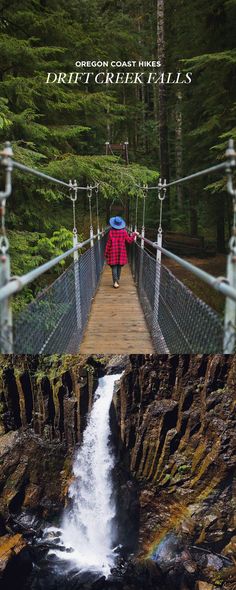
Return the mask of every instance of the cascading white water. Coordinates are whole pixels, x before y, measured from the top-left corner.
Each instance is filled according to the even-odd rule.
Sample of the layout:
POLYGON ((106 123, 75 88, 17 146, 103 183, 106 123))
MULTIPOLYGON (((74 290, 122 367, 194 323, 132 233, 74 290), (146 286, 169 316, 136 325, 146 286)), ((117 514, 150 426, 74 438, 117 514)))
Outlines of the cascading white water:
POLYGON ((114 383, 119 379, 120 375, 112 375, 101 378, 95 394, 95 399, 87 426, 84 432, 82 446, 78 449, 73 466, 74 479, 69 489, 69 496, 72 502, 72 506, 64 518, 62 529, 62 541, 66 548, 73 550, 60 556, 71 559, 82 569, 98 571, 107 576, 114 563, 115 556, 113 550, 115 540, 113 531, 115 512, 115 504, 112 481, 112 471, 114 464, 114 460, 110 446, 110 430, 109 411, 113 394, 114 383))

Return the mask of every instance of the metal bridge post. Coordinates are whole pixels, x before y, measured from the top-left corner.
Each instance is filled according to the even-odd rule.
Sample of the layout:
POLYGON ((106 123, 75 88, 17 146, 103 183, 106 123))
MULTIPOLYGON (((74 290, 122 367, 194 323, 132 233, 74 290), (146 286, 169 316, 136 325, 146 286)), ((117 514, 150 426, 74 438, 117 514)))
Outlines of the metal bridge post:
MULTIPOLYGON (((78 237, 77 230, 75 227, 73 230, 73 247, 76 247, 78 244, 78 237)), ((74 250, 74 262, 78 261, 79 256, 78 252, 78 248, 75 252, 74 250)))
POLYGON ((142 226, 141 233, 141 247, 143 251, 144 247, 144 239, 143 239, 145 236, 145 228, 146 227, 142 226))
MULTIPOLYGON (((80 282, 79 269, 79 254, 77 249, 74 253, 74 271, 75 291, 75 295, 76 317, 78 333, 82 331, 82 323, 81 302, 80 282)), ((78 243, 78 236, 76 228, 74 228, 73 231, 73 247, 74 247, 79 244, 78 243)))
POLYGON ((98 245, 97 243, 98 251, 98 255, 99 273, 99 275, 102 269, 103 264, 102 263, 102 259, 101 238, 101 234, 100 229, 98 224, 97 231, 97 235, 98 245))
POLYGON ((95 246, 94 245, 94 235, 93 228, 92 211, 92 202, 91 204, 92 196, 92 189, 91 185, 87 185, 87 193, 89 202, 89 206, 90 224, 90 233, 91 247, 95 246))
POLYGON ((90 226, 90 243, 91 249, 94 245, 94 235, 93 226, 90 226))
POLYGON ((139 287, 140 291, 142 289, 143 269, 144 244, 145 230, 145 218, 146 202, 147 190, 147 186, 143 186, 143 217, 142 221, 141 238, 141 248, 140 257, 139 276, 139 287))
MULTIPOLYGON (((0 331, 1 353, 13 353, 13 334, 12 313, 10 299, 10 297, 6 297, 0 304, 0 331)), ((8 254, 4 253, 4 248, 6 253, 7 248, 2 241, 0 248, 1 253, 0 258, 0 288, 8 284, 10 280, 11 276, 10 269, 10 258, 8 254)))
POLYGON ((146 205, 147 189, 148 189, 147 185, 144 185, 143 188, 143 208, 142 221, 141 238, 141 248, 144 249, 144 239, 143 239, 145 236, 145 221, 146 205))
MULTIPOLYGON (((160 290, 161 272, 161 267, 162 253, 160 249, 157 249, 156 254, 155 284, 154 298, 153 317, 153 327, 152 325, 153 334, 154 340, 156 331, 158 326, 159 312, 160 290)), ((163 202, 166 197, 166 182, 165 178, 162 186, 161 178, 159 178, 158 189, 158 198, 160 203, 159 220, 159 224, 157 236, 157 244, 161 249, 163 238, 162 224, 163 206, 163 202), (163 189, 163 194, 161 193, 163 189)))
POLYGON ((140 291, 142 289, 143 275, 143 266, 144 248, 144 242, 143 238, 145 237, 145 229, 143 225, 141 232, 141 248, 140 255, 139 274, 139 287, 140 291))
MULTIPOLYGON (((155 338, 156 329, 158 324, 159 307, 160 291, 161 266, 161 251, 157 249, 156 254, 155 279, 155 283, 154 300, 152 329, 154 338, 155 338)), ((157 238, 157 242, 158 246, 162 247, 162 230, 163 229, 159 228, 157 238)))
MULTIPOLYGON (((12 187, 12 175, 13 165, 11 159, 13 155, 12 149, 10 143, 6 142, 3 152, 1 152, 0 157, 1 164, 6 168, 5 177, 5 190, 0 192, 0 209, 1 225, 0 232, 1 230, 0 240, 0 288, 8 284, 11 280, 10 257, 8 253, 9 243, 6 235, 5 220, 5 215, 6 199, 11 195, 12 187)), ((2 353, 13 353, 13 330, 12 313, 10 297, 8 296, 0 302, 0 348, 2 353)))
MULTIPOLYGON (((157 241, 157 245, 160 247, 162 247, 162 243, 163 237, 162 230, 158 230, 157 241)), ((161 264, 162 254, 161 250, 157 250, 157 254, 156 256, 159 263, 161 264)))
POLYGON ((94 235, 93 226, 91 226, 90 229, 90 255, 91 267, 91 271, 92 289, 94 294, 94 292, 96 287, 96 283, 95 272, 96 271, 95 267, 96 261, 95 262, 94 247, 94 235))
POLYGON ((89 203, 90 223, 90 258, 91 274, 92 290, 92 294, 94 293, 96 286, 95 271, 95 267, 94 246, 94 232, 93 228, 92 211, 92 205, 91 201, 92 197, 92 189, 91 185, 87 185, 87 191, 89 203))
MULTIPOLYGON (((229 243, 229 247, 230 251, 228 255, 227 264, 227 273, 226 275, 228 284, 236 290, 236 191, 233 186, 233 182, 232 167, 235 167, 236 163, 236 153, 234 149, 234 143, 232 139, 230 139, 228 145, 225 156, 228 160, 228 165, 226 169, 227 179, 227 191, 233 199, 233 225, 232 236, 229 243)), ((235 352, 236 340, 236 302, 227 296, 225 304, 224 333, 223 353, 230 354, 235 352)))

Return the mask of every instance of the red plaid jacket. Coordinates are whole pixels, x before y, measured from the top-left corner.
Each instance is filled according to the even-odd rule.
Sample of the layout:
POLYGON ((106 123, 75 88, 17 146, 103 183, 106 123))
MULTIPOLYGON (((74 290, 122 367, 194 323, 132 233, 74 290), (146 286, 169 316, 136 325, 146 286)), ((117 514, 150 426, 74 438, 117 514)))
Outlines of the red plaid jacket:
POLYGON ((126 242, 131 244, 134 240, 136 234, 135 233, 129 236, 126 229, 121 229, 117 230, 112 228, 109 232, 108 239, 105 250, 105 256, 106 260, 109 265, 118 265, 116 264, 124 265, 128 263, 126 248, 126 242))

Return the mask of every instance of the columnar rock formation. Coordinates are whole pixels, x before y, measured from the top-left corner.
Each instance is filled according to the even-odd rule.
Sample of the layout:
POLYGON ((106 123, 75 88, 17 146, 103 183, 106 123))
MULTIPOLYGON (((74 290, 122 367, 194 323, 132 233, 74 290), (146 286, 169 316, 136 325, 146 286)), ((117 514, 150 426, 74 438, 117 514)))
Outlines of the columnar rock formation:
POLYGON ((2 357, 2 367, 0 377, 0 432, 2 433, 22 427, 31 426, 35 433, 50 440, 65 441, 68 446, 73 446, 80 438, 84 419, 91 405, 93 392, 97 381, 99 363, 87 361, 84 357, 50 357, 46 358, 34 357, 12 357, 2 357))
POLYGON ((44 357, 11 356, 1 356, 0 385, 0 459, 1 463, 0 480, 0 511, 6 518, 11 513, 27 508, 36 509, 45 516, 61 511, 65 498, 71 472, 71 463, 75 444, 80 442, 86 422, 87 415, 92 406, 93 396, 99 377, 107 370, 120 363, 127 363, 126 359, 117 357, 107 358, 84 357, 80 356, 44 357))
POLYGON ((79 441, 84 427, 86 415, 92 403, 92 397, 102 366, 95 361, 91 362, 84 358, 67 357, 42 359, 35 357, 2 357, 0 405, 0 422, 1 426, 0 449, 1 470, 0 475, 0 512, 7 523, 22 510, 33 510, 42 516, 47 517, 59 512, 63 506, 71 470, 72 453, 75 443, 79 441))
POLYGON ((163 538, 172 531, 188 537, 196 544, 206 543, 217 550, 230 554, 235 543, 234 531, 235 503, 236 425, 235 404, 236 358, 232 356, 216 355, 176 356, 131 357, 131 367, 123 378, 121 389, 117 393, 114 401, 121 444, 121 453, 135 480, 139 482, 140 496, 140 522, 139 547, 141 556, 150 556, 163 538))
MULTIPOLYGON (((117 371, 117 367, 125 369, 120 388, 115 390, 111 412, 113 439, 117 452, 115 479, 118 489, 118 511, 122 542, 132 548, 136 539, 139 559, 146 559, 157 554, 160 546, 172 537, 183 545, 209 548, 224 557, 229 565, 235 551, 235 470, 236 454, 235 428, 236 424, 235 407, 236 356, 218 355, 176 355, 172 356, 142 355, 129 357, 87 358, 79 356, 75 357, 1 357, 0 387, 0 565, 8 562, 9 553, 25 550, 24 531, 18 524, 21 513, 30 512, 44 519, 48 519, 60 513, 66 502, 74 447, 80 440, 93 399, 98 377, 108 371, 117 371)), ((234 590, 234 571, 228 584, 222 586, 222 566, 215 584, 225 589, 234 590)), ((211 554, 207 568, 213 567, 211 554)), ((215 575, 207 574, 205 579, 212 580, 215 575)))

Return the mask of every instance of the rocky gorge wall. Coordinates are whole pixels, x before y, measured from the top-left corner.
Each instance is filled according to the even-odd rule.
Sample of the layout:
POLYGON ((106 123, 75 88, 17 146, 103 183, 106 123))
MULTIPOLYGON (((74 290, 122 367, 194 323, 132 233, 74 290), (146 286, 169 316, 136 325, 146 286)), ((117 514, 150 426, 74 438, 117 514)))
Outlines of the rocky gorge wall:
MULTIPOLYGON (((113 442, 117 452, 115 481, 119 498, 118 516, 123 533, 122 544, 130 545, 124 534, 131 535, 131 549, 137 535, 137 558, 145 563, 150 557, 155 558, 162 547, 172 546, 171 552, 178 552, 178 544, 197 547, 199 554, 203 547, 210 551, 209 560, 213 560, 212 551, 223 556, 233 568, 235 549, 235 455, 236 357, 221 355, 177 355, 171 356, 143 355, 126 357, 86 358, 78 355, 61 357, 1 357, 0 381, 0 572, 11 555, 16 555, 24 546, 26 535, 21 525, 21 514, 29 511, 46 520, 58 515, 66 501, 66 495, 71 476, 71 469, 74 446, 80 440, 93 399, 98 377, 110 371, 125 370, 120 387, 115 390, 111 412, 113 442)), ((229 567, 225 575, 222 566, 227 562, 221 562, 217 576, 215 564, 206 567, 214 570, 206 579, 214 579, 214 586, 196 586, 197 590, 213 589, 236 590, 236 580, 233 572, 229 580, 229 567)), ((187 552, 188 567, 194 567, 187 552)), ((164 561, 172 561, 164 550, 164 561)), ((171 590, 177 587, 170 583, 171 590)), ((191 584, 182 588, 192 588, 191 584)))
MULTIPOLYGON (((141 558, 148 558, 158 552, 158 547, 174 534, 197 547, 205 547, 233 559, 236 547, 235 525, 236 491, 235 467, 236 461, 236 397, 235 393, 236 377, 236 357, 224 355, 194 355, 140 357, 131 357, 131 367, 126 372, 119 391, 115 395, 114 404, 119 435, 121 460, 139 485, 139 554, 141 558)), ((236 588, 236 576, 231 586, 236 588)))
POLYGON ((71 467, 71 460, 75 444, 80 442, 82 433, 86 424, 86 418, 92 404, 94 392, 97 386, 98 378, 118 363, 127 362, 124 358, 114 357, 83 357, 79 355, 70 356, 38 357, 2 355, 0 367, 0 512, 16 510, 23 506, 40 506, 39 501, 41 496, 43 505, 48 504, 48 510, 59 509, 60 494, 64 493, 71 467), (50 498, 56 500, 50 503, 50 498))
POLYGON ((26 427, 31 427, 42 439, 64 441, 69 448, 79 441, 83 427, 83 423, 88 411, 91 407, 93 393, 96 386, 98 377, 102 371, 103 364, 79 356, 72 357, 68 356, 60 357, 40 357, 14 356, 2 357, 0 376, 0 434, 26 427))

